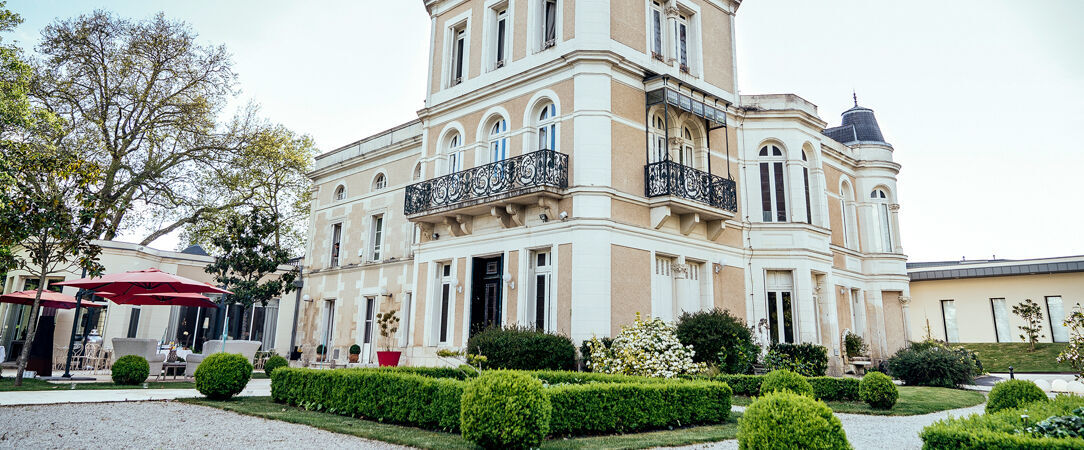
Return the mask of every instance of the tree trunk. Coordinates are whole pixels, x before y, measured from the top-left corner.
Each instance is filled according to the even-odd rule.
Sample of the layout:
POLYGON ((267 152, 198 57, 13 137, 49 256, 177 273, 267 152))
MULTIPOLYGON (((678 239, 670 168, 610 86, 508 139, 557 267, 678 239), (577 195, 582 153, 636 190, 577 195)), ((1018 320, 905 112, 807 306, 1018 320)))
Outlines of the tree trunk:
POLYGON ((16 387, 21 386, 24 373, 28 360, 29 355, 37 329, 40 305, 40 301, 42 292, 45 288, 46 279, 44 271, 45 264, 42 264, 43 269, 39 279, 39 285, 32 307, 28 332, 19 356, 17 360, 17 371, 14 383, 16 387))

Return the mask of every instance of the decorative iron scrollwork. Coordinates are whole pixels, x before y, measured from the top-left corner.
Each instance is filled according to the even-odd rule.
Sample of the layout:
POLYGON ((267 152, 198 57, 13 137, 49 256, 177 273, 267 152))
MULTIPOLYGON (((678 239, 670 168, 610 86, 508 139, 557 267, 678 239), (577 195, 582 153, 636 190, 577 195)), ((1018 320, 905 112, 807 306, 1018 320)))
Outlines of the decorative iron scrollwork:
POLYGON ((568 179, 568 155, 551 150, 541 150, 406 186, 405 215, 410 215, 443 209, 470 202, 535 187, 567 188, 568 179))
POLYGON ((670 195, 684 198, 730 211, 736 211, 737 207, 736 184, 733 180, 714 175, 673 161, 661 161, 645 165, 645 196, 652 197, 670 195))

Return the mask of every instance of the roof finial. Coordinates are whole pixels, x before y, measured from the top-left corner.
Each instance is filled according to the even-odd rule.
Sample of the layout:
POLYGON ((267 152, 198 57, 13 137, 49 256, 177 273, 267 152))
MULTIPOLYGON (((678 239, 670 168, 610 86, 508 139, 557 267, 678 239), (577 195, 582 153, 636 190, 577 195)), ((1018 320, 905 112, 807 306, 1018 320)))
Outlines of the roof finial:
POLYGON ((854 106, 857 107, 858 107, 858 103, 857 98, 856 91, 852 90, 853 97, 854 101, 854 106))

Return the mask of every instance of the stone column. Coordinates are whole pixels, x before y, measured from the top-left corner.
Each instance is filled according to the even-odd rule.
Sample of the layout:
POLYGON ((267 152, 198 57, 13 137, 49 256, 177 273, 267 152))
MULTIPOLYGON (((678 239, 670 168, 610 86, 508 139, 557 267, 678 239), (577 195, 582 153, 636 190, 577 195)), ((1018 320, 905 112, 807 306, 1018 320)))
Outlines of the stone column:
POLYGON ((899 229, 899 214, 900 204, 890 204, 889 207, 890 223, 892 230, 892 241, 894 244, 894 253, 903 253, 903 249, 899 229))
POLYGON ((910 325, 909 308, 909 304, 911 301, 911 297, 904 295, 900 295, 898 299, 901 305, 905 338, 907 342, 912 342, 911 335, 910 325))

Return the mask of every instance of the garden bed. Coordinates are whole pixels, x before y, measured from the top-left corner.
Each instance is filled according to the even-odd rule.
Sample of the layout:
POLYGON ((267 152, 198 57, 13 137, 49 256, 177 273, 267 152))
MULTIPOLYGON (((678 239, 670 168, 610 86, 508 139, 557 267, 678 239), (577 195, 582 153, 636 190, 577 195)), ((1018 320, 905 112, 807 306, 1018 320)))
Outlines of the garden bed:
MULTIPOLYGON (((806 377, 812 387, 816 398, 826 401, 859 401, 859 392, 860 378, 812 377, 806 377)), ((735 396, 760 396, 760 387, 765 375, 718 375, 706 379, 728 383, 735 396)), ((691 377, 697 380, 701 377, 691 377)))
MULTIPOLYGON (((587 373, 538 371, 525 373, 543 381, 553 409, 549 435, 556 436, 620 433, 694 425, 726 423, 730 416, 732 391, 725 383, 706 380, 670 380, 587 373)), ((272 398, 277 402, 330 413, 447 431, 459 430, 460 398, 466 385, 464 372, 453 369, 404 368, 400 369, 340 369, 336 370, 278 369, 272 376, 272 398)))
POLYGON ((1052 416, 1063 416, 1071 414, 1075 409, 1084 406, 1084 398, 1073 396, 1060 396, 1049 402, 1032 403, 1018 409, 1009 409, 990 414, 945 419, 926 427, 920 435, 924 443, 924 448, 982 449, 990 448, 1037 449, 1084 449, 1084 440, 1078 437, 1062 438, 1037 437, 1020 432, 1052 416))
POLYGON ((1073 373, 1073 368, 1067 364, 1057 362, 1056 358, 1065 348, 1068 344, 1064 343, 1036 343, 1036 351, 1029 351, 1027 343, 955 343, 950 345, 965 348, 977 354, 985 370, 989 372, 1005 373, 1009 371, 1008 367, 1012 365, 1016 373, 1073 373))

